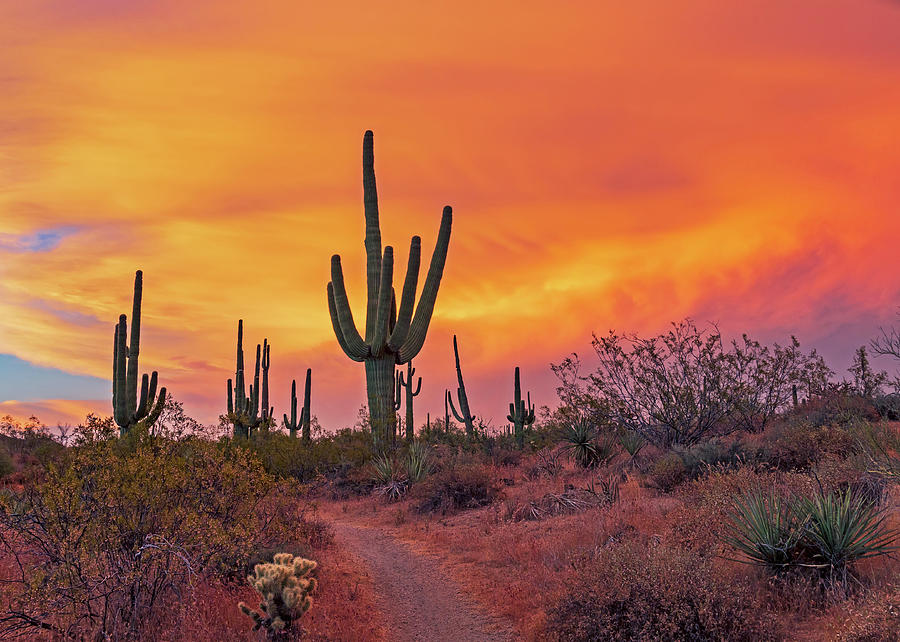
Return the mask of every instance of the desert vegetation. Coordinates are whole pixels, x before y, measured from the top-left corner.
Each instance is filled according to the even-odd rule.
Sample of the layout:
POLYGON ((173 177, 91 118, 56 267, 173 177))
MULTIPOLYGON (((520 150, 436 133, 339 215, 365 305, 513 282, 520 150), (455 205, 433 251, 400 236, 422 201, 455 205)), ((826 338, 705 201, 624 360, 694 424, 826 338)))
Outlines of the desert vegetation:
POLYGON ((495 409, 473 409, 467 395, 457 336, 452 341, 457 391, 444 390, 444 418, 415 419, 414 402, 424 383, 411 362, 424 345, 449 248, 452 209, 445 207, 431 264, 417 301, 421 240, 413 235, 399 306, 393 289, 393 249, 382 245, 374 169, 373 134, 367 131, 363 143, 367 307, 364 334, 354 324, 339 256, 333 256, 326 298, 338 346, 351 360, 364 364, 368 400, 355 427, 321 427, 314 413, 311 369, 307 369, 302 401, 292 380, 290 408, 279 425, 269 399, 270 342, 257 343, 252 384, 245 373, 242 320, 238 321, 234 371, 218 426, 204 426, 189 417, 155 372, 138 377, 143 274, 136 272, 130 332, 124 314, 114 330, 111 416, 89 415, 78 427, 50 429, 35 418, 23 423, 9 417, 0 422, 0 637, 31 639, 404 639, 426 617, 465 623, 459 639, 621 640, 895 640, 900 629, 900 517, 897 506, 900 469, 900 383, 873 366, 869 353, 900 359, 897 330, 890 328, 858 350, 844 378, 795 338, 768 345, 745 335, 729 340, 716 328, 684 319, 656 337, 616 333, 593 336, 589 360, 572 353, 551 367, 558 380, 557 399, 533 400, 519 366, 512 365, 511 399, 495 400, 509 423, 484 422, 495 409), (402 612, 398 580, 430 613, 402 612), (458 587, 469 601, 458 601, 446 587, 458 587))

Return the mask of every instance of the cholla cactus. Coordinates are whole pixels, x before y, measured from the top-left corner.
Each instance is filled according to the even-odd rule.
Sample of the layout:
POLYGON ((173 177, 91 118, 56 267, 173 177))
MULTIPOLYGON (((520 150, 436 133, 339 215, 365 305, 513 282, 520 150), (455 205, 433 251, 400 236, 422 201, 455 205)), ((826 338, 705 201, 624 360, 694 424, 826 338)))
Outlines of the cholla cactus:
POLYGON ((290 628, 293 622, 300 619, 312 605, 310 594, 314 592, 317 586, 317 580, 309 575, 317 566, 317 562, 287 553, 279 553, 274 556, 273 562, 254 565, 254 575, 248 576, 248 582, 264 597, 257 612, 242 602, 238 605, 240 610, 254 621, 253 631, 266 628, 272 637, 290 628))

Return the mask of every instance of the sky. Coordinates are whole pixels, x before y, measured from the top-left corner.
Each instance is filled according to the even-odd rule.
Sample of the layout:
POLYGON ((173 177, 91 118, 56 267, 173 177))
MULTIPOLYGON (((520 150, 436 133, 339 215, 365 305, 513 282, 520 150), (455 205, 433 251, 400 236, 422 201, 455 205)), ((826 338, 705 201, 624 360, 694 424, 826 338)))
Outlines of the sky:
POLYGON ((395 247, 395 265, 405 266, 410 236, 419 234, 429 258, 444 204, 455 209, 449 256, 428 339, 415 364, 423 382, 416 415, 442 415, 444 389, 455 388, 451 335, 457 334, 473 413, 504 424, 516 364, 537 404, 555 404, 551 364, 576 351, 589 363, 591 331, 659 332, 685 316, 718 323, 723 332, 785 343, 793 334, 843 372, 854 350, 896 319, 900 296, 900 3, 883 0, 737 0, 516 2, 232 2, 0 0, 0 414, 37 415, 47 423, 76 423, 88 410, 109 414, 112 333, 119 313, 129 313, 135 269, 144 270, 141 371, 159 370, 161 382, 201 421, 212 422, 225 408, 225 380, 233 374, 237 319, 244 319, 247 359, 265 336, 272 342, 271 384, 277 417, 287 408, 291 381, 313 368, 313 412, 327 428, 351 425, 365 397, 363 368, 344 356, 333 337, 325 297, 331 254, 340 253, 355 317, 362 320, 365 303, 361 161, 362 134, 373 129, 383 241, 395 247))

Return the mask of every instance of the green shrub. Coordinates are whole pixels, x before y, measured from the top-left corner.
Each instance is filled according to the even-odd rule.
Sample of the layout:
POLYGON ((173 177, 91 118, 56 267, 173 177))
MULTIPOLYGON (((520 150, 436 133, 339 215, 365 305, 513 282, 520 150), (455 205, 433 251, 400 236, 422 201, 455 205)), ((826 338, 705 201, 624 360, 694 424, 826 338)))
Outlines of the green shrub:
POLYGON ((125 440, 86 441, 68 451, 64 458, 30 481, 2 507, 0 517, 5 551, 24 569, 19 582, 7 584, 10 616, 4 619, 0 634, 45 629, 61 637, 132 638, 154 622, 188 586, 191 578, 205 574, 239 576, 256 549, 275 543, 296 539, 300 517, 296 494, 264 471, 259 461, 244 448, 224 448, 192 437, 177 441, 150 437, 136 430, 125 440))
POLYGON ((0 449, 0 479, 5 477, 16 471, 15 463, 9 453, 2 449, 0 449))
POLYGON ((622 542, 601 550, 598 555, 580 566, 561 599, 548 609, 547 628, 541 639, 560 641, 600 640, 609 641, 630 641, 717 640, 728 641, 776 639, 774 625, 749 584, 742 580, 728 581, 709 559, 697 553, 660 546, 645 549, 632 542, 622 542))
POLYGON ((572 423, 564 435, 565 446, 570 452, 576 463, 583 468, 593 468, 606 463, 615 456, 615 452, 612 441, 607 438, 601 438, 598 434, 597 428, 587 420, 582 419, 572 423))

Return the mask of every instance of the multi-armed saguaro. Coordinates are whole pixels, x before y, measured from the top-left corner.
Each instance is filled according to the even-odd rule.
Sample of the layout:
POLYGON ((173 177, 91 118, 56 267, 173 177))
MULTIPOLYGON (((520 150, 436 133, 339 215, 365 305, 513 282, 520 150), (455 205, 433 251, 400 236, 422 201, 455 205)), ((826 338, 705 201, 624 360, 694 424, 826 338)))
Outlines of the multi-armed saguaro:
POLYGON ((412 365, 410 360, 407 364, 407 372, 405 378, 402 370, 398 372, 397 378, 398 392, 400 388, 405 388, 405 402, 406 406, 405 417, 405 434, 407 439, 411 439, 414 435, 414 422, 413 401, 414 397, 419 395, 421 391, 422 378, 418 377, 417 383, 414 390, 412 383, 416 369, 412 365))
POLYGON ((343 351, 353 360, 365 364, 370 421, 375 435, 387 438, 393 434, 396 424, 394 408, 394 368, 413 359, 422 348, 433 311, 448 251, 453 213, 449 206, 444 207, 436 244, 418 306, 415 302, 420 262, 421 238, 412 236, 406 276, 398 310, 393 286, 393 247, 386 246, 382 255, 381 237, 374 165, 373 134, 367 130, 363 143, 363 178, 365 221, 365 244, 367 259, 367 307, 365 337, 361 336, 355 325, 345 288, 340 256, 334 255, 331 261, 331 279, 327 287, 328 304, 335 335, 343 351))
POLYGON ((456 334, 453 338, 453 345, 458 383, 457 395, 459 403, 459 413, 453 403, 452 394, 447 395, 452 412, 456 420, 464 424, 466 428, 466 434, 470 437, 474 435, 475 431, 474 424, 475 416, 471 414, 469 406, 464 382, 461 370, 456 334))
POLYGON ((234 425, 234 437, 250 437, 254 431, 260 427, 268 424, 268 419, 272 416, 273 408, 268 408, 268 369, 270 345, 264 340, 264 352, 258 343, 256 351, 254 382, 249 388, 249 395, 245 393, 244 357, 242 344, 243 334, 242 320, 239 319, 236 358, 236 369, 234 381, 227 379, 227 405, 228 417, 234 425), (261 358, 263 365, 263 401, 264 409, 260 415, 260 376, 261 358))
POLYGON ((290 437, 296 437, 297 430, 301 429, 302 440, 309 443, 311 436, 310 426, 311 424, 310 405, 311 401, 311 369, 308 368, 306 374, 304 400, 299 419, 297 415, 298 401, 296 390, 296 380, 292 380, 291 403, 291 414, 290 419, 284 413, 284 425, 289 431, 290 437))
POLYGON ((166 388, 162 386, 156 399, 158 373, 154 370, 148 379, 148 374, 143 374, 139 400, 137 386, 139 365, 140 333, 142 290, 142 271, 138 270, 135 275, 130 345, 126 344, 128 331, 126 314, 120 315, 114 334, 112 404, 114 420, 120 429, 120 436, 124 436, 135 427, 140 424, 149 428, 156 422, 165 404, 166 388))
POLYGON ((514 380, 514 400, 510 405, 510 412, 507 418, 514 426, 517 444, 521 449, 524 445, 524 432, 526 427, 534 423, 535 419, 534 407, 531 402, 530 397, 530 391, 527 395, 527 403, 522 399, 520 383, 520 369, 516 366, 514 380))

